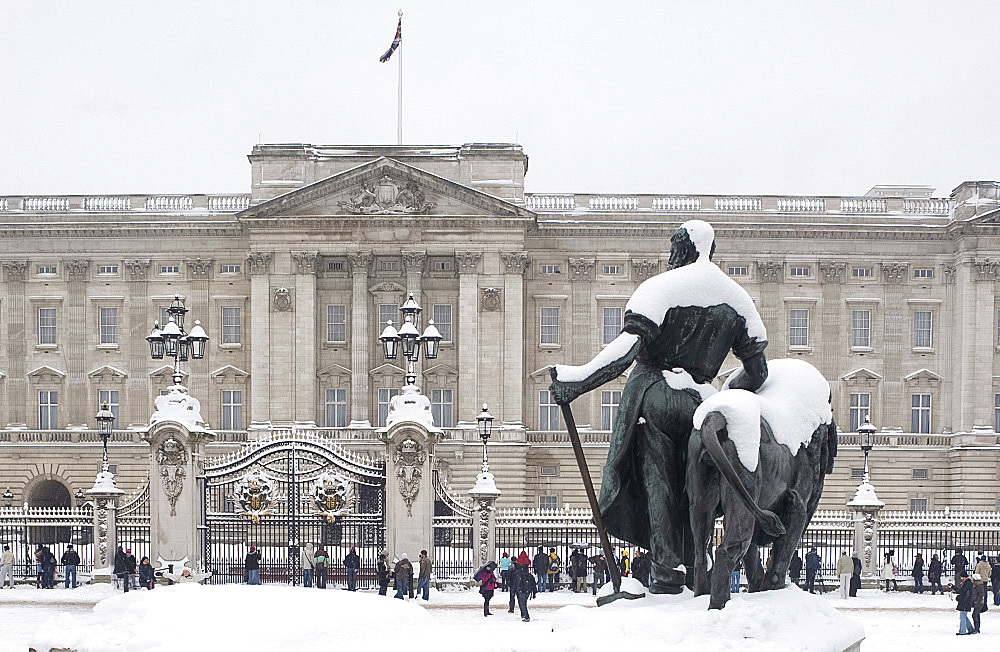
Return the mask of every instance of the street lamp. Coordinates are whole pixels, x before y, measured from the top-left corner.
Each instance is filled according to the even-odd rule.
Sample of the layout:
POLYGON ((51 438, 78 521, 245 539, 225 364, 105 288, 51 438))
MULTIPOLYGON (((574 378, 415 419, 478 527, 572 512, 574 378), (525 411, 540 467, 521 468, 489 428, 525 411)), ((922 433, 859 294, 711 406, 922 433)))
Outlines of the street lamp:
POLYGON ((184 331, 185 316, 188 311, 179 295, 175 294, 174 299, 166 310, 167 322, 161 326, 158 321, 154 321, 152 331, 146 338, 149 345, 151 358, 155 360, 163 359, 164 356, 173 358, 173 380, 175 386, 180 386, 183 379, 180 370, 179 363, 192 359, 204 359, 206 344, 209 338, 198 319, 189 333, 184 331))
POLYGON ((476 418, 479 431, 479 435, 483 442, 483 459, 482 472, 486 474, 489 470, 487 455, 487 443, 491 435, 492 423, 494 418, 488 410, 488 405, 484 403, 481 411, 476 418))
POLYGON ((74 496, 77 502, 77 509, 82 508, 86 499, 85 495, 81 489, 78 489, 74 496))
POLYGON ((98 431, 103 443, 102 473, 106 473, 109 471, 107 443, 113 429, 114 415, 109 409, 108 403, 105 402, 95 417, 98 424, 98 431))
POLYGON ((11 508, 13 500, 13 495, 8 486, 2 496, 5 508, 11 508))
POLYGON ((389 360, 395 360, 400 349, 408 363, 406 375, 406 384, 415 385, 416 377, 413 366, 419 359, 421 347, 427 360, 437 359, 440 342, 443 338, 431 319, 422 335, 417 328, 417 320, 422 309, 416 301, 412 291, 399 310, 403 315, 404 322, 397 331, 392 321, 388 320, 379 337, 385 358, 389 360))
POLYGON ((873 449, 875 441, 875 434, 877 431, 876 427, 871 424, 868 416, 866 415, 864 421, 858 428, 860 442, 860 446, 864 453, 864 482, 869 483, 870 481, 868 460, 870 451, 873 449))

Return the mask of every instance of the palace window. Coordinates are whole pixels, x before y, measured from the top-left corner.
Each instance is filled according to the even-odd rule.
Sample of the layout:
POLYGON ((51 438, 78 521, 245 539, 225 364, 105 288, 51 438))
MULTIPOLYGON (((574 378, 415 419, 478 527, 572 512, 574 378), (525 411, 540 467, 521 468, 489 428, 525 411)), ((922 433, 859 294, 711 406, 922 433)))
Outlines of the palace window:
POLYGON ((790 276, 795 277, 808 277, 810 274, 810 267, 798 267, 794 266, 789 268, 789 272, 790 276))
POLYGON ((931 268, 915 268, 914 271, 913 278, 933 278, 933 274, 934 270, 931 268))
POLYGON ((327 305, 327 341, 335 343, 346 343, 346 305, 327 305))
POLYGON ((57 267, 54 265, 40 265, 36 267, 36 275, 53 275, 57 274, 57 267))
POLYGON ((613 390, 605 390, 601 392, 601 430, 611 430, 617 413, 621 398, 621 391, 613 390))
POLYGON ((221 264, 220 267, 220 274, 237 274, 241 272, 241 265, 237 264, 221 264))
POLYGON ((379 271, 398 271, 398 265, 397 261, 393 260, 380 260, 379 263, 379 271))
POLYGON ((619 275, 623 274, 623 265, 603 265, 603 275, 619 275))
POLYGON ((809 309, 791 309, 789 312, 789 346, 808 346, 809 341, 808 337, 809 313, 809 309))
POLYGON ((241 344, 241 307, 222 307, 222 344, 241 344))
POLYGON ((539 509, 544 510, 558 510, 558 496, 552 495, 539 495, 539 509))
POLYGON ((864 467, 852 467, 850 470, 852 479, 859 478, 864 478, 864 467))
POLYGON ((243 430, 242 405, 242 391, 238 391, 222 390, 222 430, 243 430))
POLYGON ((911 394, 911 432, 916 433, 930 433, 931 415, 931 394, 911 394))
POLYGON ((539 467, 539 475, 543 477, 554 477, 558 476, 558 465, 543 465, 539 467))
POLYGON ((452 261, 448 260, 434 260, 432 263, 432 270, 437 272, 450 271, 453 269, 453 265, 452 261))
POLYGON ((394 304, 379 304, 379 333, 385 327, 388 321, 392 321, 393 326, 398 330, 401 325, 401 321, 398 315, 398 306, 394 304))
POLYGON ((341 388, 327 388, 325 394, 325 423, 326 427, 346 427, 347 423, 347 413, 346 390, 341 388))
POLYGON ((917 480, 927 480, 929 476, 927 468, 912 468, 912 479, 917 480))
POLYGON ((560 274, 561 270, 560 265, 556 264, 546 264, 539 266, 539 270, 540 274, 549 275, 556 274, 560 274))
POLYGON ((432 306, 432 314, 435 325, 442 337, 442 341, 449 342, 453 341, 452 316, 452 306, 449 304, 436 304, 432 306))
POLYGON ((56 345, 57 323, 57 308, 38 308, 38 343, 41 345, 56 345))
POLYGON ((915 311, 913 319, 913 343, 914 348, 930 348, 932 345, 932 311, 915 311))
POLYGON ((914 512, 926 512, 928 509, 928 498, 911 498, 909 501, 910 507, 909 511, 914 512))
POLYGON ((345 269, 343 261, 327 261, 327 271, 336 272, 343 272, 345 269))
POLYGON ((58 429, 58 391, 52 390, 43 390, 38 393, 38 426, 40 430, 54 429, 58 429))
POLYGON ((851 272, 852 277, 857 278, 868 278, 872 277, 872 267, 852 267, 851 272))
POLYGON ((728 266, 728 274, 731 276, 749 276, 749 268, 746 266, 728 266))
POLYGON ((853 310, 851 314, 852 329, 851 332, 851 347, 871 347, 871 310, 853 310))
POLYGON ((559 344, 559 307, 544 307, 540 309, 540 344, 559 344))
POLYGON ((546 390, 539 390, 539 430, 559 430, 560 425, 559 414, 560 407, 552 399, 550 391, 546 390))
POLYGON ((179 274, 179 265, 161 265, 159 273, 163 275, 174 275, 179 274))
POLYGON ((99 309, 100 329, 100 344, 118 344, 118 311, 117 307, 102 307, 99 309))
POLYGON ((850 432, 857 432, 858 428, 869 415, 871 400, 871 393, 850 393, 850 399, 849 414, 850 432))
POLYGON ((385 427, 389 410, 391 399, 399 394, 399 389, 395 388, 378 388, 378 404, 377 408, 378 420, 378 427, 385 427))
POLYGON ((102 265, 98 267, 98 275, 118 275, 118 265, 102 265))
POLYGON ((432 416, 435 425, 441 428, 453 427, 453 391, 450 389, 436 389, 432 391, 431 400, 432 416))
POLYGON ((114 420, 112 426, 113 429, 119 429, 119 412, 120 406, 118 390, 99 390, 98 403, 98 410, 103 409, 105 403, 114 416, 114 420))
POLYGON ((607 307, 603 309, 603 336, 602 340, 603 344, 608 344, 615 340, 621 332, 622 326, 622 316, 623 310, 619 307, 607 307))

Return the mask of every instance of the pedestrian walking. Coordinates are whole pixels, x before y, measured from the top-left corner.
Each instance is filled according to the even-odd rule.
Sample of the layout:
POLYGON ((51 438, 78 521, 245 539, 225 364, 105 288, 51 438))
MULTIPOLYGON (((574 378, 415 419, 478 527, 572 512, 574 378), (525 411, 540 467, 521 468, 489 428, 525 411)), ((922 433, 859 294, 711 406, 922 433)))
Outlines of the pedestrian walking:
POLYGON ((992 570, 992 566, 985 554, 981 553, 974 572, 978 574, 982 577, 983 587, 983 598, 981 611, 988 611, 988 601, 987 597, 990 584, 999 578, 994 576, 992 570))
POLYGON ((129 592, 129 586, 127 566, 125 558, 125 553, 120 544, 116 551, 113 562, 114 566, 113 570, 116 578, 122 583, 124 592, 129 592))
POLYGON ((964 553, 963 549, 960 547, 956 547, 956 551, 950 561, 950 562, 954 568, 955 574, 955 583, 957 584, 962 572, 966 571, 969 564, 968 560, 964 553))
POLYGON ((411 591, 409 585, 413 570, 411 562, 407 559, 407 553, 401 553, 401 558, 395 566, 394 571, 396 587, 396 593, 394 597, 401 600, 407 597, 411 591))
POLYGON ((924 573, 924 562, 921 553, 917 552, 915 556, 913 564, 913 568, 911 574, 914 579, 914 592, 921 595, 924 591, 923 581, 924 573))
POLYGON ((857 593, 861 586, 861 582, 862 564, 856 553, 852 557, 853 570, 850 582, 849 597, 857 597, 857 593))
POLYGON ((376 566, 377 574, 377 579, 379 587, 379 595, 384 596, 386 595, 388 586, 390 573, 387 560, 387 554, 381 553, 376 566))
POLYGON ((0 589, 4 588, 4 584, 9 581, 10 589, 14 588, 13 566, 15 561, 14 554, 11 550, 9 545, 4 545, 2 554, 0 552, 0 589))
POLYGON ((489 609, 489 605, 498 584, 494 571, 497 567, 495 562, 490 561, 478 570, 474 576, 474 579, 481 582, 479 591, 484 599, 484 608, 483 606, 484 617, 493 615, 489 609))
POLYGON ((522 622, 530 622, 530 617, 528 607, 528 599, 537 597, 537 588, 535 579, 529 570, 528 565, 528 559, 526 553, 522 553, 524 564, 519 564, 515 565, 511 580, 511 594, 516 597, 521 616, 522 622))
POLYGON ((931 591, 931 595, 935 595, 935 590, 943 595, 943 590, 941 582, 943 567, 938 555, 934 553, 928 566, 927 576, 931 591))
POLYGON ((251 545, 245 559, 245 565, 247 585, 261 585, 260 573, 261 554, 256 547, 251 545))
POLYGON ((972 609, 973 598, 972 593, 972 586, 969 580, 969 575, 967 571, 963 571, 959 577, 957 583, 952 589, 957 595, 957 603, 956 610, 960 612, 959 631, 956 635, 966 635, 975 633, 973 624, 969 619, 969 613, 972 609))
POLYGON ((548 557, 548 564, 549 564, 547 573, 548 591, 551 592, 555 591, 559 582, 559 577, 561 570, 561 560, 554 547, 550 549, 548 557))
POLYGON ((811 593, 815 593, 815 581, 816 575, 821 569, 821 561, 817 553, 817 549, 813 547, 806 556, 805 562, 806 570, 806 589, 811 593))
POLYGON ((854 565, 850 557, 848 557, 847 552, 843 551, 837 563, 836 569, 839 579, 840 597, 845 600, 849 597, 851 577, 854 569, 854 565))
POLYGON ((138 573, 139 585, 149 590, 153 589, 155 585, 155 574, 148 557, 143 556, 138 567, 138 573))
POLYGON ((315 547, 310 543, 306 543, 300 550, 300 563, 303 575, 303 588, 312 588, 314 572, 314 565, 315 547))
POLYGON ((65 569, 64 588, 70 588, 71 580, 73 589, 77 588, 77 568, 80 562, 79 554, 74 550, 72 544, 69 544, 63 554, 60 560, 65 569))
POLYGON ((546 590, 549 565, 549 558, 542 546, 538 546, 537 551, 532 560, 532 567, 536 577, 538 591, 543 592, 546 590))
POLYGON ((425 602, 429 600, 429 591, 432 567, 432 563, 427 554, 427 550, 421 550, 419 555, 418 562, 419 569, 418 576, 417 591, 418 597, 422 597, 425 602))
POLYGON ((799 585, 803 563, 802 559, 799 555, 798 550, 795 550, 789 564, 789 577, 793 584, 797 586, 799 585))
MULTIPOLYGON (((512 561, 510 571, 511 582, 515 573, 520 566, 532 579, 532 585, 535 586, 537 592, 537 584, 531 572, 531 561, 526 552, 522 550, 516 559, 512 561)), ((516 592, 510 589, 509 596, 508 612, 513 614, 516 602, 516 592)))
POLYGON ((326 589, 326 579, 327 569, 330 563, 330 559, 323 545, 319 544, 314 554, 313 559, 314 577, 317 589, 326 589))
POLYGON ((499 560, 500 580, 500 590, 505 593, 508 589, 509 574, 510 574, 511 559, 508 553, 504 552, 499 560))
POLYGON ((360 567, 360 560, 355 547, 351 547, 347 556, 344 558, 343 563, 347 571, 347 590, 352 592, 357 590, 357 572, 360 567))

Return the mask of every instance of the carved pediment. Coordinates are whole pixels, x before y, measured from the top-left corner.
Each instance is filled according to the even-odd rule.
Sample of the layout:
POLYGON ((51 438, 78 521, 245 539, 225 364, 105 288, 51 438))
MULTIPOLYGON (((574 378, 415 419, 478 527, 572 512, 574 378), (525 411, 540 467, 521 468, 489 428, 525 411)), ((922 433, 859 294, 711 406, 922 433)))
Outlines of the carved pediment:
POLYGON ((535 217, 533 213, 522 207, 398 161, 383 157, 295 190, 247 209, 240 214, 241 219, 306 216, 378 217, 447 216, 535 217))
POLYGON ((208 374, 218 383, 227 382, 233 382, 244 383, 250 374, 232 365, 226 365, 208 374))
POLYGON ((904 376, 904 381, 911 386, 930 386, 939 385, 943 380, 943 376, 924 368, 904 376))
POLYGON ((847 373, 840 378, 849 384, 868 385, 875 384, 884 378, 879 374, 866 368, 860 368, 847 373))
POLYGON ((427 378, 437 380, 452 380, 457 381, 459 375, 457 370, 445 364, 438 364, 423 370, 422 375, 427 378))
MULTIPOLYGON (((171 365, 164 365, 152 371, 148 374, 155 383, 172 383, 173 369, 171 365)), ((181 370, 180 373, 182 377, 188 375, 186 371, 181 370)))
POLYGON ((369 375, 373 377, 384 376, 388 375, 391 376, 400 376, 405 375, 406 372, 401 368, 393 364, 387 362, 369 371, 369 375))
POLYGON ((349 383, 352 375, 351 370, 339 364, 334 363, 322 368, 317 371, 317 375, 323 382, 337 382, 340 386, 349 383))
POLYGON ((26 374, 33 382, 40 383, 59 383, 66 377, 66 373, 62 371, 46 365, 44 365, 31 370, 26 374))
POLYGON ((115 367, 108 365, 104 365, 88 373, 87 376, 99 382, 109 382, 107 381, 121 382, 125 380, 128 374, 124 371, 115 367))

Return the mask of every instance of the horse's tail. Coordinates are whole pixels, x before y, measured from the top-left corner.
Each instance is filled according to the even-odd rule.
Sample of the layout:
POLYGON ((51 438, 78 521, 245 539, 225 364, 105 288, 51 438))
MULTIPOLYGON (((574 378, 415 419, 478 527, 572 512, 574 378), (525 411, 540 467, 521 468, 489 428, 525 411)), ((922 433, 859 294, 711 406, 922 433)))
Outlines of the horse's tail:
POLYGON ((785 534, 786 530, 777 515, 770 511, 761 509, 751 495, 734 469, 730 460, 723 450, 717 433, 727 426, 724 417, 717 412, 712 412, 704 419, 701 429, 701 439, 706 451, 716 466, 767 534, 774 536, 779 536, 785 534))

